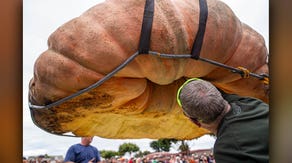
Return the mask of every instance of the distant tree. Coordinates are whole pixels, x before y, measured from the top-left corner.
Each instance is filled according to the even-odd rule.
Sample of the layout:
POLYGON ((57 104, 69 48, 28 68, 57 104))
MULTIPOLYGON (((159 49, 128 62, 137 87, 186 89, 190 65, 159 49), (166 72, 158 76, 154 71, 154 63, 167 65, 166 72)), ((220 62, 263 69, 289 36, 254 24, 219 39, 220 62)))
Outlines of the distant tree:
POLYGON ((169 152, 170 150, 170 148, 172 143, 176 143, 178 141, 175 139, 157 139, 159 140, 150 142, 150 147, 156 151, 156 152, 160 152, 162 151, 169 152))
POLYGON ((151 153, 152 152, 145 150, 147 151, 141 152, 143 151, 138 151, 135 155, 134 157, 138 158, 136 157, 142 157, 151 153))
POLYGON ((187 154, 189 153, 190 149, 188 144, 185 140, 181 140, 181 145, 179 146, 179 150, 184 153, 187 154))
POLYGON ((137 158, 138 157, 143 157, 144 156, 142 151, 139 150, 139 151, 133 156, 137 158))
POLYGON ((116 151, 110 150, 102 150, 100 151, 101 157, 102 157, 106 159, 109 159, 113 157, 114 156, 116 156, 120 154, 116 151))
POLYGON ((130 143, 125 143, 119 146, 119 154, 122 155, 123 155, 128 152, 129 152, 131 156, 132 152, 136 152, 140 150, 138 146, 136 144, 130 143))
POLYGON ((143 154, 144 156, 150 154, 151 152, 146 150, 146 151, 143 152, 143 154))
POLYGON ((150 143, 150 147, 156 152, 160 152, 161 150, 160 145, 159 147, 159 142, 157 141, 151 141, 150 143))

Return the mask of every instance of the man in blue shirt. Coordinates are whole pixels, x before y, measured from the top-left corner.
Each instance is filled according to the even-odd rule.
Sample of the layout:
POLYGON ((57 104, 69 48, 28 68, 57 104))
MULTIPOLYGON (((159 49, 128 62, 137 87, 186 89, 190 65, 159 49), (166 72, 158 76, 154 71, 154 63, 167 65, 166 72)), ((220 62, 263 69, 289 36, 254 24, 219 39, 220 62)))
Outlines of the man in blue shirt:
POLYGON ((70 147, 67 152, 65 158, 64 162, 67 163, 96 163, 100 162, 100 155, 98 149, 90 144, 92 142, 93 138, 94 137, 82 137, 81 139, 81 143, 75 144, 70 147))

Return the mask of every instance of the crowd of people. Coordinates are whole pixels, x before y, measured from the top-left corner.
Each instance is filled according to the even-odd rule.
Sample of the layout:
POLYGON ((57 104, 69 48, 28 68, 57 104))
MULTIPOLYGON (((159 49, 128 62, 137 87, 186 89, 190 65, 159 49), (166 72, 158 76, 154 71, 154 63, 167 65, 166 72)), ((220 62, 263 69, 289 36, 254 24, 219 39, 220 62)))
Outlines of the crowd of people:
POLYGON ((23 163, 62 163, 64 162, 62 158, 54 158, 50 157, 46 158, 44 155, 40 155, 36 157, 28 157, 30 158, 23 157, 23 163))
POLYGON ((110 159, 106 159, 101 161, 103 163, 215 163, 215 161, 212 153, 206 154, 208 153, 205 153, 201 154, 184 155, 180 154, 172 154, 165 156, 153 157, 151 158, 146 156, 142 157, 133 157, 129 159, 123 158, 124 157, 118 158, 114 157, 110 159))
MULTIPOLYGON (((215 163, 215 161, 212 153, 193 154, 189 155, 185 155, 172 153, 166 156, 146 157, 148 156, 140 157, 135 157, 127 158, 115 156, 110 159, 100 159, 102 160, 98 163, 215 163)), ((23 163, 62 163, 65 161, 62 159, 50 158, 46 158, 42 155, 40 155, 34 158, 29 158, 23 157, 23 163)))

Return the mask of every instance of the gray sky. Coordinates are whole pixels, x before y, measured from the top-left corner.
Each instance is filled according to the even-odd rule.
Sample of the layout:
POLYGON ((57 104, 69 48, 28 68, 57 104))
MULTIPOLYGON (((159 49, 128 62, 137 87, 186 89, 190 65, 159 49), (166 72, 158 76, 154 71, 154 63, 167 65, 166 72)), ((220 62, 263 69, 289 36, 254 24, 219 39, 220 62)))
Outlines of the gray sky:
MULTIPOLYGON (((69 146, 79 142, 81 138, 72 138, 52 135, 35 126, 31 119, 27 101, 28 97, 28 85, 29 81, 33 76, 33 65, 39 55, 47 49, 47 42, 48 36, 60 26, 73 18, 78 16, 94 5, 101 2, 100 0, 24 0, 23 3, 23 155, 26 156, 43 154, 56 155, 62 155, 64 156, 69 146)), ((229 5, 239 19, 250 26, 262 35, 266 42, 267 48, 269 43, 269 13, 269 5, 267 0, 222 0, 229 5)), ((143 152, 145 150, 153 151, 149 146, 150 139, 118 140, 106 139, 95 137, 92 145, 96 146, 99 150, 118 150, 119 145, 125 142, 131 142, 137 144, 143 152)), ((200 149, 213 147, 215 139, 209 136, 204 136, 196 140, 191 141, 189 145, 191 149, 200 149)), ((175 152, 177 148, 173 147, 171 152, 175 152)))

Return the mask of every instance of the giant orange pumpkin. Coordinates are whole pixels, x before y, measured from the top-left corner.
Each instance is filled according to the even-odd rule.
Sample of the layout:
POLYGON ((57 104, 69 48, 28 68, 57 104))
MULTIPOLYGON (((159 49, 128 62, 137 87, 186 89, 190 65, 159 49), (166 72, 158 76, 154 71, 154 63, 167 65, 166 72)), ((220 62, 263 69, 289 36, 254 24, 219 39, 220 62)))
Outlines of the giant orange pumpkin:
MULTIPOLYGON (((180 59, 170 59, 147 55, 139 55, 124 68, 100 86, 90 91, 57 106, 47 109, 31 109, 33 119, 38 126, 52 133, 60 134, 71 132, 77 136, 85 136, 92 135, 107 138, 162 138, 193 139, 209 132, 191 123, 183 114, 176 102, 176 93, 178 88, 187 78, 200 77, 211 82, 221 89, 231 93, 259 98, 267 102, 267 86, 261 81, 255 78, 244 79, 228 70, 200 61, 188 58, 180 59)), ((41 54, 35 63, 34 70, 34 78, 30 81, 29 100, 33 105, 47 105, 87 87, 101 79, 137 51, 139 42, 145 2, 145 0, 108 0, 91 8, 80 16, 67 22, 52 33, 48 40, 48 49, 41 54)), ((209 12, 201 53, 201 57, 207 58, 233 67, 242 66, 257 74, 268 73, 268 67, 266 62, 268 54, 265 46, 263 37, 247 25, 241 22, 227 5, 217 0, 208 0, 207 4, 209 12)), ((197 0, 157 0, 155 4, 153 23, 150 45, 152 51, 170 54, 190 54, 193 43, 198 29, 200 8, 197 0)))

